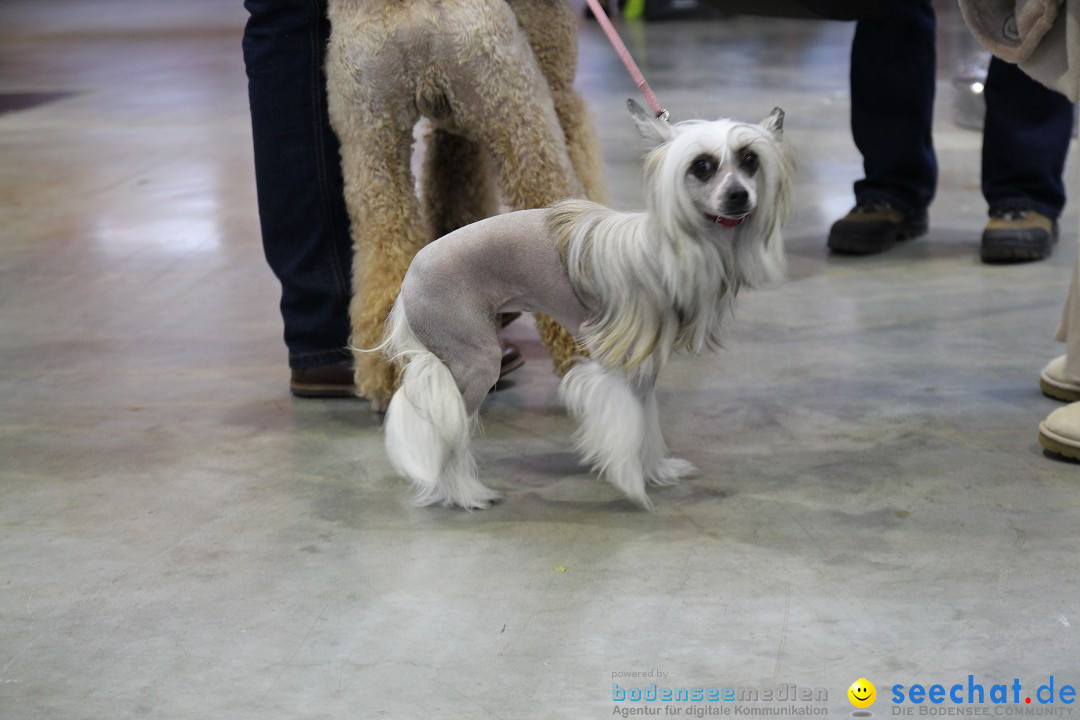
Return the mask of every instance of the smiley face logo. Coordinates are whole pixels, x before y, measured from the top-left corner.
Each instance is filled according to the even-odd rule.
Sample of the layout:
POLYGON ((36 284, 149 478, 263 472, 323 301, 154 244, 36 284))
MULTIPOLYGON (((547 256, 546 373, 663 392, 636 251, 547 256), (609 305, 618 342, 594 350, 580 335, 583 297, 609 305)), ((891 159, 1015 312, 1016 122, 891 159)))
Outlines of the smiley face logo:
POLYGON ((858 708, 866 708, 873 704, 876 698, 876 688, 872 683, 864 678, 860 678, 849 687, 848 692, 848 698, 853 705, 858 708))

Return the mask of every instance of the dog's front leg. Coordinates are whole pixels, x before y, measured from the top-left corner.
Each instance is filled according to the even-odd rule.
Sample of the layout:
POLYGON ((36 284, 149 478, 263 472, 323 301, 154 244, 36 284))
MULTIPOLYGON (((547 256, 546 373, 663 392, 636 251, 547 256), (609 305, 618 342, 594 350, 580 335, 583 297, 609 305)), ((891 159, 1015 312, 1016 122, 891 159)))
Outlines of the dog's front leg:
POLYGON ((698 469, 690 462, 684 459, 670 456, 659 422, 658 407, 655 392, 655 373, 649 380, 640 384, 637 390, 643 408, 645 428, 642 446, 642 462, 648 483, 655 485, 670 485, 675 484, 686 478, 699 474, 698 469))
POLYGON ((641 459, 648 425, 641 399, 626 376, 617 371, 606 369, 594 360, 577 364, 567 372, 560 384, 560 398, 580 425, 575 437, 575 444, 585 461, 632 500, 646 509, 652 509, 652 503, 646 493, 646 478, 641 459))

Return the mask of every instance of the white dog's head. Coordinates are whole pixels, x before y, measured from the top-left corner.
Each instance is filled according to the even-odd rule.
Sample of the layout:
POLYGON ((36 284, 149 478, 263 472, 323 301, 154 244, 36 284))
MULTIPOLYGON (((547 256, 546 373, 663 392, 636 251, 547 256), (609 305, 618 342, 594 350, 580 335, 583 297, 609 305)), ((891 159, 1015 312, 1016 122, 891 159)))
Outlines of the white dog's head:
POLYGON ((789 210, 793 164, 783 136, 784 112, 777 107, 761 124, 742 123, 727 119, 711 121, 693 120, 672 125, 647 115, 635 101, 627 102, 641 135, 651 147, 644 166, 648 208, 670 237, 684 237, 713 244, 734 262, 730 267, 747 286, 783 277, 785 264, 780 232, 789 210))

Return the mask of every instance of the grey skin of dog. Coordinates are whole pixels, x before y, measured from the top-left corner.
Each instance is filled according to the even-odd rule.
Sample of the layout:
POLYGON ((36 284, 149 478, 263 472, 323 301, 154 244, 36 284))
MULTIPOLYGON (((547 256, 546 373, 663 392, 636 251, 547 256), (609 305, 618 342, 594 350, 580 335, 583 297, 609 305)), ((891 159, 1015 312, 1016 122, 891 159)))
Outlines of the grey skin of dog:
POLYGON ((576 297, 559 254, 556 239, 548 225, 546 208, 497 215, 455 231, 424 247, 414 258, 400 291, 410 328, 418 340, 447 365, 463 394, 468 414, 473 414, 500 375, 501 351, 497 334, 499 313, 521 311, 548 313, 573 335, 579 335, 581 326, 589 318, 589 311, 576 297))

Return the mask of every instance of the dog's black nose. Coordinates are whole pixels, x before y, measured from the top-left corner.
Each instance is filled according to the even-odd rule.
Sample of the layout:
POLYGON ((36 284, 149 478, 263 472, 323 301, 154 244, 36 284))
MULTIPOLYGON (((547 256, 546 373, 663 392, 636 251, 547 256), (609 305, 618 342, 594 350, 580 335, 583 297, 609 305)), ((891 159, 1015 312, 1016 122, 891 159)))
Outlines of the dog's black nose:
POLYGON ((726 201, 732 205, 744 205, 748 201, 749 195, 748 191, 744 188, 736 188, 729 191, 726 196, 726 201))

